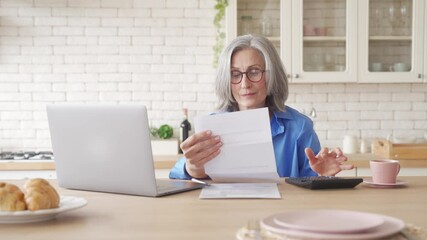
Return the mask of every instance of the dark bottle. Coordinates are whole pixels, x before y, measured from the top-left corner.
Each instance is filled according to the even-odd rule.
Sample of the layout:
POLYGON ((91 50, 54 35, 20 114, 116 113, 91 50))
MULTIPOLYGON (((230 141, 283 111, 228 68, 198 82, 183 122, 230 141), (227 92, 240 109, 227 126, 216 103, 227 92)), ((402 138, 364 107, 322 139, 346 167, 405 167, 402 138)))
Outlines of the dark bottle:
MULTIPOLYGON (((187 108, 184 108, 183 111, 183 120, 180 125, 180 139, 179 144, 180 144, 184 141, 189 137, 189 134, 191 130, 191 125, 189 121, 188 120, 188 112, 187 108)), ((181 148, 179 145, 179 153, 183 153, 181 148)))

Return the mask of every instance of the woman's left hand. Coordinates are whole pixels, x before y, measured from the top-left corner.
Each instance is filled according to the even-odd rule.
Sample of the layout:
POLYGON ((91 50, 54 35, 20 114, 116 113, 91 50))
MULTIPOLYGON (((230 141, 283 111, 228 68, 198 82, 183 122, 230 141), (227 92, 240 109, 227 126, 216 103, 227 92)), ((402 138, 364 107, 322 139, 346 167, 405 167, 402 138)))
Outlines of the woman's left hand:
POLYGON ((329 152, 329 149, 325 147, 316 155, 314 153, 312 149, 308 148, 305 149, 305 152, 310 164, 311 168, 317 173, 322 176, 334 176, 338 173, 343 170, 350 170, 354 168, 354 166, 350 164, 345 164, 343 163, 349 159, 345 156, 340 148, 335 148, 334 150, 329 152))

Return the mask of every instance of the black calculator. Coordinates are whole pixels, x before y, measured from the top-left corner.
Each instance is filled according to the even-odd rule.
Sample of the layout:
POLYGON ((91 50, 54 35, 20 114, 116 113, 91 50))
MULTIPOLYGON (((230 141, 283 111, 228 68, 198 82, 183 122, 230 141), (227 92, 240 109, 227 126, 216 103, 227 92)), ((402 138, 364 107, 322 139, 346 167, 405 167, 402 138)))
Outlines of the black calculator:
POLYGON ((363 178, 351 177, 343 177, 323 176, 312 176, 308 177, 291 177, 284 179, 287 183, 295 185, 301 187, 315 190, 316 189, 332 189, 353 188, 362 182, 363 182, 363 178))

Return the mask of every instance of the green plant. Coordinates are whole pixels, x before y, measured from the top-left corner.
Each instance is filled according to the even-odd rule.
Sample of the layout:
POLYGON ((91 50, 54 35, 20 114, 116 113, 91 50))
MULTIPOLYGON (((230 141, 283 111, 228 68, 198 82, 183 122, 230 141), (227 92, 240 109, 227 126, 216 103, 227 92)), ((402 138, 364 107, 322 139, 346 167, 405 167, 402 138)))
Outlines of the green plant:
POLYGON ((216 43, 213 48, 214 52, 214 56, 213 63, 214 67, 217 67, 219 56, 221 52, 224 47, 226 33, 225 35, 224 29, 222 25, 224 20, 226 7, 228 6, 228 0, 217 0, 214 8, 218 11, 217 12, 214 18, 214 23, 213 21, 216 31, 216 43))
POLYGON ((163 139, 168 139, 172 137, 173 137, 173 129, 170 125, 166 124, 165 124, 163 125, 162 125, 158 128, 154 127, 150 127, 150 133, 152 137, 157 137, 163 139))
POLYGON ((158 128, 154 127, 150 127, 150 133, 152 137, 157 137, 157 134, 158 128))

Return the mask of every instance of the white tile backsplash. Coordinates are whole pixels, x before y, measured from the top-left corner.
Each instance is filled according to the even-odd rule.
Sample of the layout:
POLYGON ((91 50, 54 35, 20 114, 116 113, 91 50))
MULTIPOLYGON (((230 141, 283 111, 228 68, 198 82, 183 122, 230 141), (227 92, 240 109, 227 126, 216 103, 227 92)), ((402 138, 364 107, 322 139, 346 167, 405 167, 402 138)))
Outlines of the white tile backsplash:
MULTIPOLYGON (((195 116, 214 111, 217 101, 214 90, 213 46, 215 42, 215 31, 213 24, 215 0, 187 0, 183 1, 167 0, 95 0, 91 1, 75 0, 48 0, 26 1, 0 0, 0 150, 32 150, 51 149, 45 110, 46 104, 57 102, 136 102, 148 105, 151 124, 158 126, 165 123, 174 126, 176 136, 183 106, 189 108, 189 117, 191 121, 195 116)), ((427 131, 427 84, 370 84, 342 83, 323 84, 290 84, 290 94, 287 104, 309 115, 313 106, 317 113, 314 125, 324 146, 341 146, 343 136, 350 133, 362 138, 385 137, 389 134, 410 133, 420 137, 427 131)))

